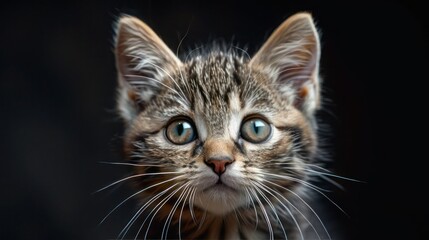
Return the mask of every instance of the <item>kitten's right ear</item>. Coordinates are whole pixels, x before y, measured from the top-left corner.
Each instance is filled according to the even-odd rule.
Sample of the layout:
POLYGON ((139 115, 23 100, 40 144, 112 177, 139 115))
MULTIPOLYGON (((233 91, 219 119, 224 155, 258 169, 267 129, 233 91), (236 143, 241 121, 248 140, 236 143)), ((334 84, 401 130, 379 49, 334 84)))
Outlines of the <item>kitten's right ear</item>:
POLYGON ((131 16, 123 16, 118 20, 115 43, 115 53, 119 84, 118 109, 123 119, 128 122, 132 120, 145 106, 165 85, 165 80, 171 72, 179 68, 182 63, 150 27, 143 22, 136 18, 131 16))
POLYGON ((290 17, 278 27, 251 60, 250 65, 255 68, 260 69, 268 74, 276 86, 283 95, 300 110, 308 116, 312 116, 320 104, 319 70, 320 48, 319 36, 312 17, 309 13, 299 13, 290 17))

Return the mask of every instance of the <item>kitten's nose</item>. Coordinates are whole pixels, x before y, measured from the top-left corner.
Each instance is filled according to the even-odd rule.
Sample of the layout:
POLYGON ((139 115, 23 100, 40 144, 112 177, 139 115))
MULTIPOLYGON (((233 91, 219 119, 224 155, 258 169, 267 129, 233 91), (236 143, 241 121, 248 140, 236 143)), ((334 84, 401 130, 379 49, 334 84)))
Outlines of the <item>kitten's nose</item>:
POLYGON ((226 168, 226 166, 232 163, 233 161, 234 160, 227 156, 223 156, 225 157, 212 157, 206 160, 205 161, 206 164, 211 167, 214 172, 219 175, 219 176, 225 172, 226 168))

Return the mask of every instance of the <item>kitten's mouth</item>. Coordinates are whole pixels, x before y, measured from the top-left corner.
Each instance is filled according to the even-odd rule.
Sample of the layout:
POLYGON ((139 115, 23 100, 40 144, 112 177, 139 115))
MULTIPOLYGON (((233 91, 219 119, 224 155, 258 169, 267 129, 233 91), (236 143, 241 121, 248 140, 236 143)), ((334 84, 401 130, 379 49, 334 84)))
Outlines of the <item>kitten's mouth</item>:
POLYGON ((196 201, 196 205, 207 211, 216 215, 223 216, 231 212, 235 209, 246 204, 246 199, 242 192, 230 185, 227 181, 223 180, 218 180, 208 184, 205 187, 198 195, 198 201, 196 201))
POLYGON ((209 196, 217 195, 217 196, 222 198, 226 196, 227 195, 232 196, 236 196, 234 195, 238 194, 237 190, 224 184, 215 184, 213 185, 208 187, 203 190, 202 193, 207 194, 211 195, 209 196))
POLYGON ((211 190, 220 190, 224 191, 226 190, 233 191, 237 191, 236 189, 230 186, 222 181, 220 177, 217 182, 214 184, 205 188, 203 191, 204 192, 211 190))

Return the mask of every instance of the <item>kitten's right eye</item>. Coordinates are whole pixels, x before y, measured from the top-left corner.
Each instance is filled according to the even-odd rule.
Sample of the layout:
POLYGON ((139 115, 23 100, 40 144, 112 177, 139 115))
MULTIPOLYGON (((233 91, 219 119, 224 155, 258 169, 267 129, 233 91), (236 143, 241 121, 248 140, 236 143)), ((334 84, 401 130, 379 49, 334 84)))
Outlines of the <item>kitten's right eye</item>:
POLYGON ((186 120, 180 119, 182 120, 177 120, 172 122, 167 126, 166 131, 166 136, 168 140, 175 144, 180 145, 186 144, 196 139, 196 132, 191 121, 186 120))

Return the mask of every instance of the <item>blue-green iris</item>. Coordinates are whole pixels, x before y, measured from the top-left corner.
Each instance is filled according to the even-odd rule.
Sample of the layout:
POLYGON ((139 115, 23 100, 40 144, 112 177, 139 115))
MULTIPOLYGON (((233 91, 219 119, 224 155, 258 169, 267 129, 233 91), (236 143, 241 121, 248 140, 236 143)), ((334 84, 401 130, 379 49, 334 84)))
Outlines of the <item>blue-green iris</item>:
POLYGON ((169 140, 173 143, 179 145, 188 143, 192 141, 196 138, 196 132, 193 126, 190 121, 184 120, 177 120, 172 122, 167 126, 166 131, 166 135, 169 140))
POLYGON ((270 136, 271 130, 271 126, 265 121, 259 118, 254 118, 247 120, 242 124, 241 129, 241 137, 247 141, 254 143, 260 143, 266 140, 270 136))

